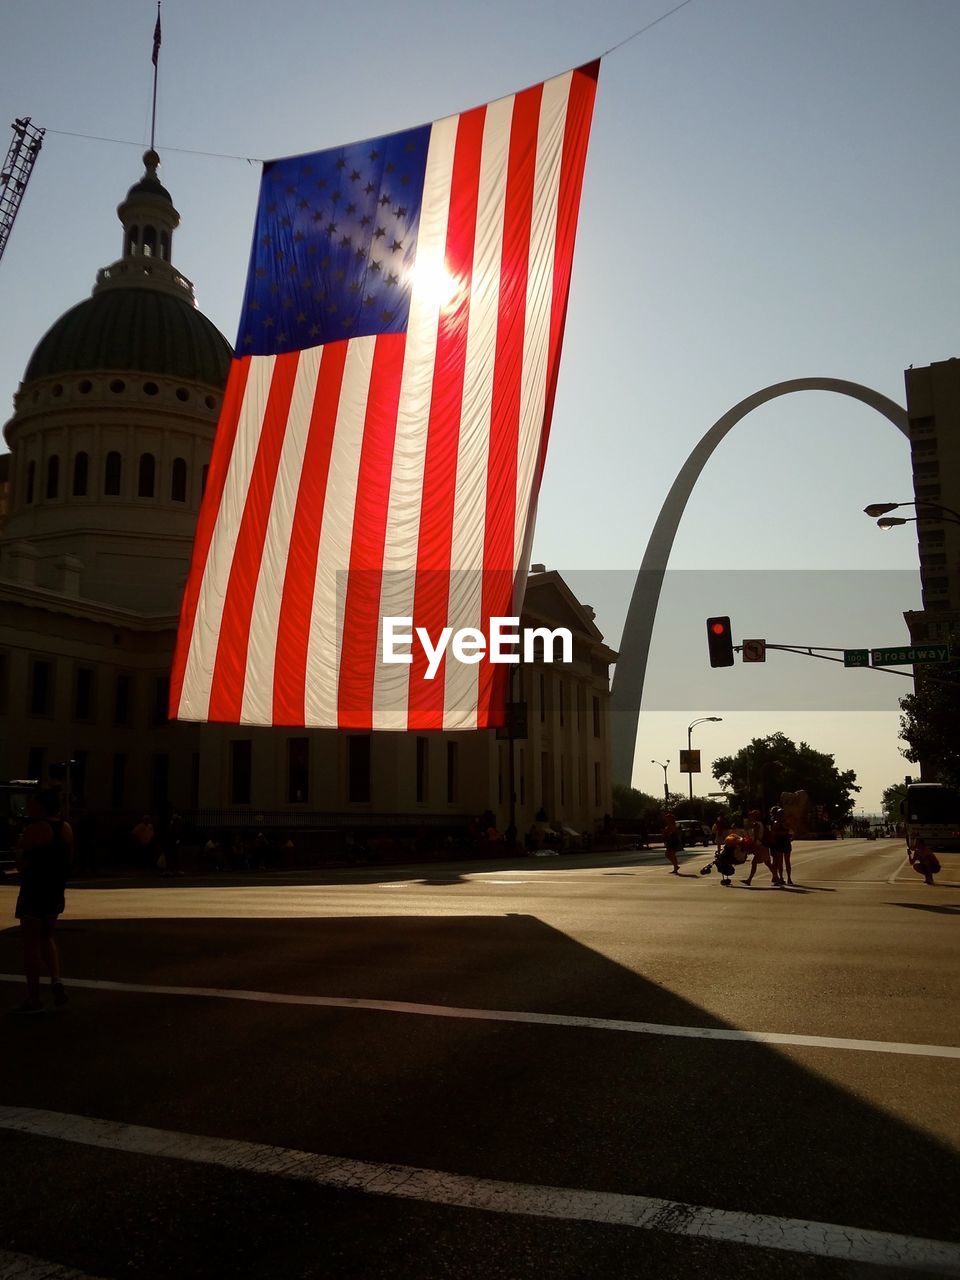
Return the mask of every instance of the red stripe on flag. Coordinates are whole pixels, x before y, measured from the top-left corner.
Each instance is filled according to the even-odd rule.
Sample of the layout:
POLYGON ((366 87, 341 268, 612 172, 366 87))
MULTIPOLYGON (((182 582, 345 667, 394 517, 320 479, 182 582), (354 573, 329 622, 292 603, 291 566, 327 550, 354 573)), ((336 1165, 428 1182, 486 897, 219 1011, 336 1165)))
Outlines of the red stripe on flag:
MULTIPOLYGON (((414 626, 423 626, 434 639, 447 621, 459 444, 482 149, 486 106, 463 114, 459 120, 453 162, 444 268, 460 284, 454 300, 440 314, 424 468, 413 614, 414 626)), ((442 729, 445 681, 443 660, 432 681, 426 680, 427 658, 422 646, 414 645, 410 677, 407 727, 411 729, 442 729)))
POLYGON ((375 673, 380 643, 380 601, 385 539, 406 334, 378 335, 375 345, 361 450, 339 662, 338 699, 338 725, 343 728, 371 728, 375 673))
POLYGON ((306 443, 288 552, 278 624, 274 674, 273 724, 300 725, 305 724, 305 699, 306 669, 321 528, 328 477, 344 371, 349 343, 344 340, 325 347, 322 353, 308 436, 306 443))
POLYGON ((539 492, 556 395, 560 355, 566 319, 575 240, 584 171, 600 63, 599 59, 574 71, 569 92, 560 177, 551 315, 544 422, 541 438, 539 462, 534 480, 533 496, 539 492))
POLYGON ((212 721, 239 722, 241 716, 251 618, 271 506, 299 360, 299 352, 289 352, 276 357, 255 459, 234 549, 225 597, 212 682, 208 717, 212 721))
MULTIPOLYGON (((491 617, 508 614, 512 601, 519 420, 531 229, 542 84, 517 94, 514 106, 508 162, 500 280, 499 309, 487 473, 481 628, 489 639, 491 617)), ((484 660, 479 667, 477 727, 503 724, 503 701, 509 667, 484 660)))
POLYGON ((207 480, 196 527, 190 568, 182 601, 176 642, 171 671, 169 713, 171 719, 177 718, 203 577, 236 437, 252 356, 232 360, 209 465, 207 480))

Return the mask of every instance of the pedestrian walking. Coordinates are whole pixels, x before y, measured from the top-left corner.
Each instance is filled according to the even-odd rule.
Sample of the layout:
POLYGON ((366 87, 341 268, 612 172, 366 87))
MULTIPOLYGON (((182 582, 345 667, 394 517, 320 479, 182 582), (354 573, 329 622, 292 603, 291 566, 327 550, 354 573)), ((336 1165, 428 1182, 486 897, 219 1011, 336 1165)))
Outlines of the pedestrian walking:
POLYGON ((728 820, 723 814, 719 814, 712 825, 711 832, 717 853, 721 852, 723 848, 727 833, 730 829, 728 820))
POLYGON ((679 874, 678 852, 682 847, 682 840, 673 813, 666 813, 664 818, 663 833, 665 855, 672 864, 671 874, 679 874))
POLYGON ((786 884, 793 886, 791 864, 792 844, 782 808, 775 807, 770 810, 770 819, 767 829, 767 839, 771 854, 774 873, 781 886, 784 884, 784 870, 786 874, 786 884))
POLYGON ((56 792, 45 790, 31 794, 28 804, 29 820, 21 836, 16 853, 16 863, 20 878, 20 888, 14 913, 20 924, 27 992, 26 1000, 15 1012, 34 1013, 45 1011, 41 996, 41 970, 45 968, 50 979, 53 1004, 58 1007, 67 1003, 67 996, 61 980, 59 954, 54 938, 55 923, 65 908, 65 888, 68 871, 73 857, 73 833, 68 823, 59 818, 59 798, 56 792))
POLYGON ((761 811, 756 808, 749 813, 745 831, 744 841, 752 858, 751 869, 744 883, 749 886, 754 878, 757 868, 761 863, 767 867, 775 885, 779 885, 772 863, 770 851, 765 841, 765 834, 761 811))

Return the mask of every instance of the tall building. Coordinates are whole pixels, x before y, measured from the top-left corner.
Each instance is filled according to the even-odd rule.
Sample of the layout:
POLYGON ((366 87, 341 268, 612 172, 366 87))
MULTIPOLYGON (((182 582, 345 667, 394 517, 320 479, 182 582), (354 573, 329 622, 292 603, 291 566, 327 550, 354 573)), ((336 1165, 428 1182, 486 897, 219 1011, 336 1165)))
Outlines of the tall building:
POLYGON ((960 639, 960 524, 941 519, 938 512, 922 505, 927 502, 960 513, 960 360, 956 358, 905 371, 905 377, 912 457, 923 609, 905 614, 912 640, 918 643, 960 639))
MULTIPOLYGON (((46 777, 70 759, 73 804, 106 824, 124 824, 137 812, 175 809, 208 826, 382 825, 454 820, 492 807, 504 827, 510 810, 509 743, 495 732, 415 734, 365 733, 167 723, 168 671, 179 605, 231 351, 226 339, 197 308, 192 284, 173 264, 173 239, 180 217, 157 175, 159 156, 148 150, 143 174, 117 209, 123 233, 121 258, 98 272, 92 296, 63 315, 41 339, 27 366, 4 433, 11 452, 0 473, 0 777, 46 777)), ((519 672, 514 698, 527 704, 526 732, 514 749, 517 826, 523 831, 539 809, 579 830, 591 830, 611 807, 608 723, 609 651, 592 617, 555 572, 531 575, 524 607, 523 625, 568 626, 573 634, 573 661, 562 668, 535 663, 519 672)))

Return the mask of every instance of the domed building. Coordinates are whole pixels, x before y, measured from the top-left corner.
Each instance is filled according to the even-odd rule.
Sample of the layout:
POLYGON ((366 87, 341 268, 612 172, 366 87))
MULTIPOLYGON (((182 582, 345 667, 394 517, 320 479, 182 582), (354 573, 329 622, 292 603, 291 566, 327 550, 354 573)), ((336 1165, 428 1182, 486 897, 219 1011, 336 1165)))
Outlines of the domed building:
MULTIPOLYGON (((89 831, 128 830, 139 812, 180 813, 197 829, 234 830, 325 828, 463 827, 466 816, 492 809, 502 831, 510 818, 509 744, 494 732, 412 734, 364 733, 167 722, 169 674, 180 600, 232 350, 225 338, 197 308, 192 284, 173 264, 173 241, 180 217, 158 175, 159 156, 148 150, 143 175, 117 208, 123 231, 122 256, 98 272, 92 296, 63 314, 40 340, 25 370, 4 435, 11 452, 0 459, 0 779, 63 777, 73 814, 89 831)), ((578 831, 591 830, 611 807, 608 723, 609 651, 592 617, 556 573, 539 572, 529 578, 523 625, 571 628, 575 659, 562 670, 534 663, 521 671, 513 696, 527 707, 525 728, 515 744, 515 818, 522 834, 540 809, 578 831)))
POLYGON ((154 613, 176 612, 232 348, 197 307, 191 282, 172 265, 172 246, 179 215, 156 173, 160 158, 150 150, 144 155, 145 173, 117 209, 123 228, 123 257, 98 273, 92 296, 61 316, 36 346, 14 400, 15 413, 3 430, 14 460, 0 571, 7 578, 72 595, 154 613))

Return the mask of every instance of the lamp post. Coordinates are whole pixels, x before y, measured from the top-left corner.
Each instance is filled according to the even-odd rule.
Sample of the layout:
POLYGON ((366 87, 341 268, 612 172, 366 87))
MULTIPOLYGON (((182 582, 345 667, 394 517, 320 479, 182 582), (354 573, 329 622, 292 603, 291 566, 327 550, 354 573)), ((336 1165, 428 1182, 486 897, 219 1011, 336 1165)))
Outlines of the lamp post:
POLYGON ((664 771, 664 792, 665 806, 669 808, 669 795, 667 777, 667 772, 670 761, 662 762, 651 760, 651 762, 660 766, 664 771))
MULTIPOLYGON (((696 725, 706 722, 721 722, 723 717, 711 716, 697 719, 688 726, 688 767, 691 763, 690 756, 692 752, 692 730, 696 725)), ((689 797, 691 804, 693 799, 693 774, 691 770, 688 772, 689 788, 689 797)))
POLYGON ((878 527, 885 530, 911 522, 916 522, 923 519, 932 519, 940 521, 960 524, 960 513, 944 505, 928 502, 899 502, 897 503, 873 503, 864 508, 864 513, 873 518, 877 518, 878 527), (887 514, 902 507, 912 507, 919 513, 914 517, 895 517, 887 514), (933 512, 937 515, 927 514, 933 512))

